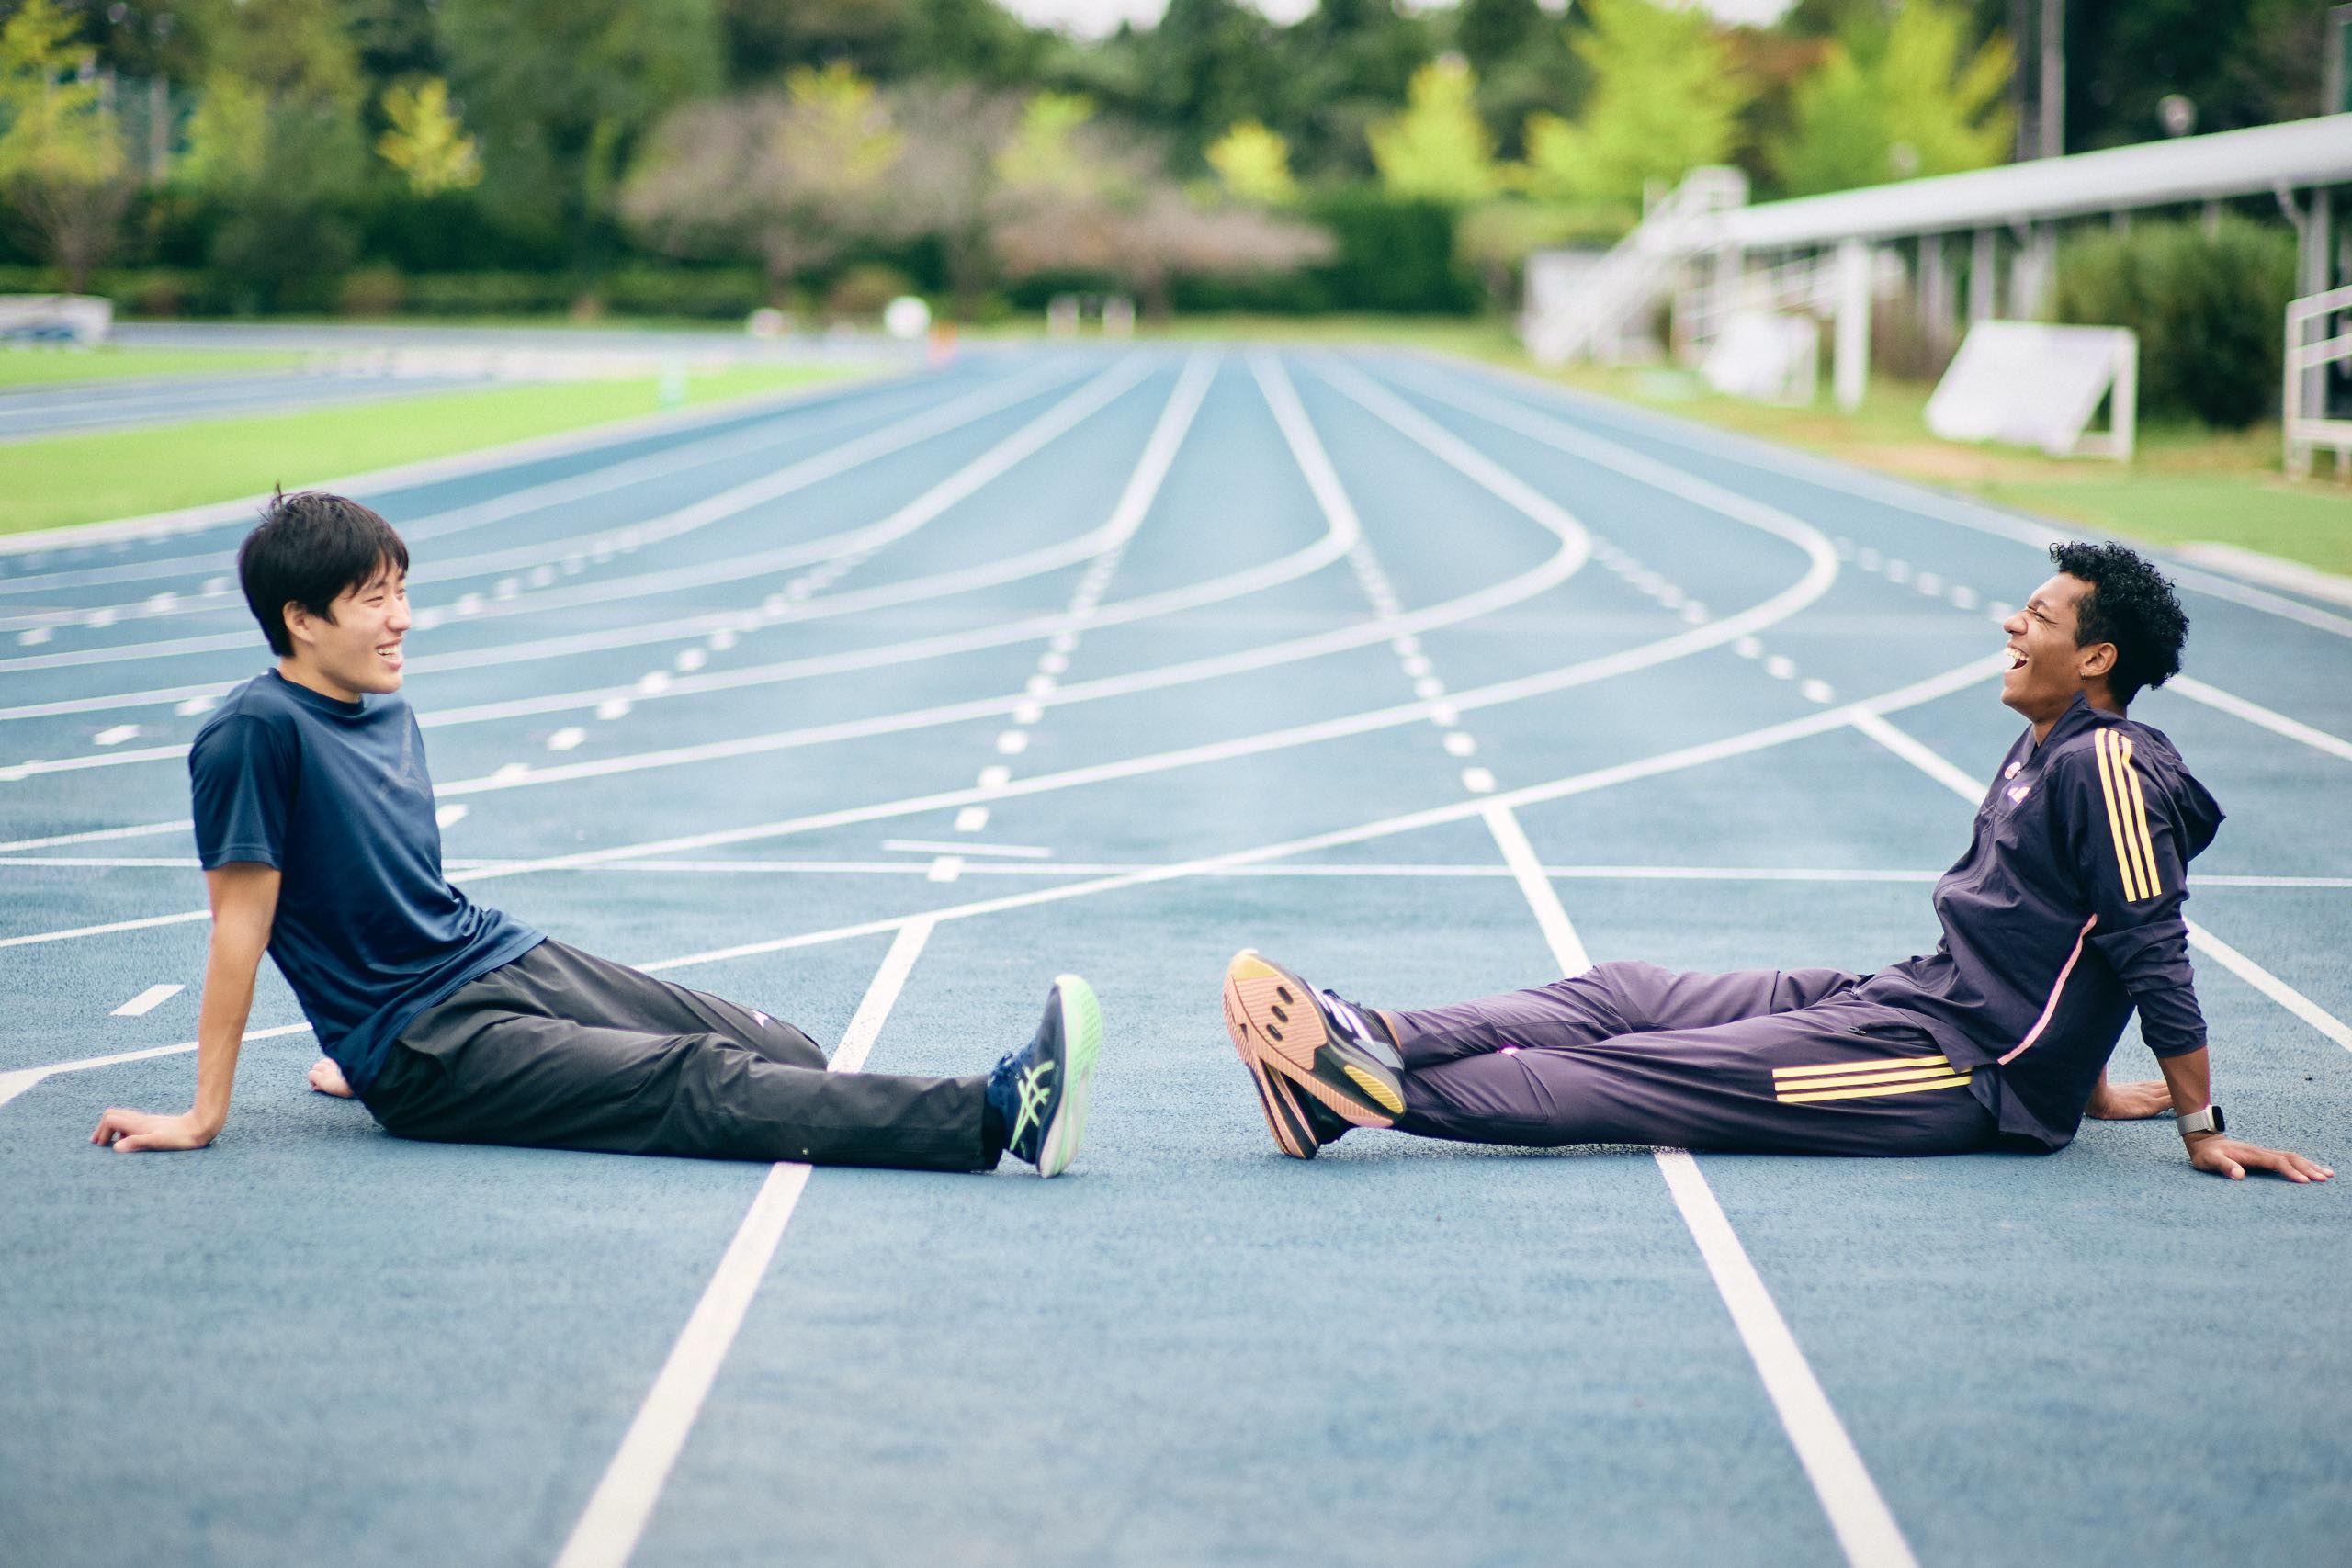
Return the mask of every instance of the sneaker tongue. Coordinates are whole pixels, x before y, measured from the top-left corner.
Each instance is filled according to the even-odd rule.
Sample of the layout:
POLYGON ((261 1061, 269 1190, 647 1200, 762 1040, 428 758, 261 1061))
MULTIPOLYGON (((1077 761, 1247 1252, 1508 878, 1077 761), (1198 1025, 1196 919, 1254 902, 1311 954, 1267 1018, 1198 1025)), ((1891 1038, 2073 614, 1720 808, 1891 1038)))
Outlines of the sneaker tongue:
POLYGON ((1321 992, 1328 1008, 1337 1021, 1358 1041, 1367 1041, 1372 1036, 1365 1021, 1356 1008, 1327 988, 1321 992))

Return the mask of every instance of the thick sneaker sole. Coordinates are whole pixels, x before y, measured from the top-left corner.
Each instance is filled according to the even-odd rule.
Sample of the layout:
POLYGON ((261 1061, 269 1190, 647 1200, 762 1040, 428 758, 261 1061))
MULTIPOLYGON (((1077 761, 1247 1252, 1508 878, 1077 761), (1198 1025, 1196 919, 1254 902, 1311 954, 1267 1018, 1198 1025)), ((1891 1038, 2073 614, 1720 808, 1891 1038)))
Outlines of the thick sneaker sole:
POLYGON ((1064 1055, 1062 1090, 1056 1111, 1041 1140, 1037 1168, 1040 1177, 1052 1178, 1065 1171, 1082 1147, 1093 1072, 1101 1046, 1102 1029, 1100 1005, 1090 985, 1079 976, 1066 974, 1056 976, 1064 1055))
POLYGON ((1303 1141, 1289 1135, 1286 1122, 1295 1102, 1273 1090, 1306 1093, 1351 1125, 1385 1129, 1405 1108, 1398 1075, 1328 1028, 1315 992, 1294 975, 1246 948, 1229 963, 1224 984, 1224 1017, 1236 1050, 1259 1083, 1261 1099, 1278 1145, 1296 1157, 1310 1157, 1317 1145, 1301 1112, 1294 1124, 1305 1136, 1303 1141))

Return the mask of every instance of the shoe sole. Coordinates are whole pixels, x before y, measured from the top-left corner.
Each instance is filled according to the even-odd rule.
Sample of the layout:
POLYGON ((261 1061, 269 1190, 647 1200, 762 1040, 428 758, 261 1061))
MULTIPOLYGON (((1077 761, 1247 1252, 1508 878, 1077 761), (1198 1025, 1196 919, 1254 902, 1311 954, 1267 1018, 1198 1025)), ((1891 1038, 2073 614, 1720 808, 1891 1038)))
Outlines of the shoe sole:
POLYGON ((1295 1098, 1304 1092, 1354 1126, 1385 1128, 1405 1110, 1400 1083, 1393 1073, 1332 1036, 1311 990, 1298 977, 1246 948, 1229 963, 1224 984, 1224 1014, 1229 1036, 1258 1086, 1261 1104, 1278 1146, 1294 1157, 1311 1158, 1319 1145, 1295 1098))
POLYGON ((1056 1111, 1041 1140, 1037 1168, 1040 1177, 1051 1178, 1065 1171, 1082 1147, 1093 1072, 1102 1042, 1102 1018, 1098 1001, 1090 985, 1080 976, 1067 974, 1056 976, 1063 1044, 1063 1089, 1056 1111))

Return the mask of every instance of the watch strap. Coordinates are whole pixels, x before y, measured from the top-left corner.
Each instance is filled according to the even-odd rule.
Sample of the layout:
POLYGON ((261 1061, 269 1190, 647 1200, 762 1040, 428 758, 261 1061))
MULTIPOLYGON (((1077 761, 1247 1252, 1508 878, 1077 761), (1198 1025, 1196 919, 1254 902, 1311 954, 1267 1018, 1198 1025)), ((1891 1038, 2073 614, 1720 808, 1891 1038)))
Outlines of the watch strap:
POLYGON ((2225 1130, 2225 1122, 2219 1105, 2210 1105, 2197 1111, 2179 1114, 2176 1119, 2177 1128, 2183 1136, 2204 1133, 2220 1134, 2225 1130))

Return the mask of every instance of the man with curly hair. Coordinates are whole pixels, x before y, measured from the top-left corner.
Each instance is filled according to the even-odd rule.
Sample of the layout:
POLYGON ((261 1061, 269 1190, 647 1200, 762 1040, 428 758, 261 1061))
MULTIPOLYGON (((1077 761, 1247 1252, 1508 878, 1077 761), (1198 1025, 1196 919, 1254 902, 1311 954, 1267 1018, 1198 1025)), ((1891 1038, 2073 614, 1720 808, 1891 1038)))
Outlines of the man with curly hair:
POLYGON ((1933 901, 1943 936, 1935 950, 1866 976, 1826 968, 1679 975, 1648 964, 1615 962, 1534 988, 1426 1010, 1382 1010, 1351 1002, 1247 949, 1229 964, 1223 993, 1226 1021, 1281 1150, 1301 1159, 1354 1127, 1386 1127, 1433 1138, 1533 1146, 1627 1142, 1731 1151, 1894 1156, 1956 1154, 2000 1146, 2053 1152, 2072 1141, 2083 1116, 2137 1119, 2173 1109, 2193 1168, 2235 1179, 2261 1168, 2299 1183, 2328 1179, 2332 1170, 2299 1155, 2232 1139, 2211 1097, 2206 1032, 2192 980, 2183 908, 2186 863, 2211 842, 2223 815, 2162 733, 2126 716, 2131 699, 2177 672, 2188 623, 2169 581, 2123 546, 2064 543, 2051 548, 2057 570, 2004 626, 2010 657, 2001 697, 2030 724, 2003 760, 1978 811, 1969 849, 1938 883, 1933 901), (2105 1066, 2133 1010, 2164 1081, 2112 1085, 2105 1066))

